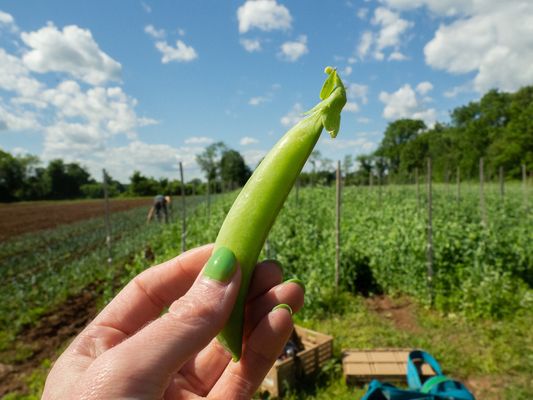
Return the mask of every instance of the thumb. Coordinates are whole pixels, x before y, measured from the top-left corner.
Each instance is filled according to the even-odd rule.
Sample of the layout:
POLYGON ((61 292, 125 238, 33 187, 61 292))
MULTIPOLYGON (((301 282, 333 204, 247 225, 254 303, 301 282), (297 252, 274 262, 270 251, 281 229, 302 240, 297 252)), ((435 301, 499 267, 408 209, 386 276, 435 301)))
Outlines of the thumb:
POLYGON ((170 376, 181 368, 186 361, 205 347, 221 330, 229 316, 236 300, 241 278, 241 274, 235 256, 231 250, 221 247, 214 252, 193 285, 186 294, 171 305, 168 312, 110 351, 114 368, 118 370, 125 368, 130 376, 147 378, 152 375, 152 382, 162 379, 161 385, 165 385, 170 376))

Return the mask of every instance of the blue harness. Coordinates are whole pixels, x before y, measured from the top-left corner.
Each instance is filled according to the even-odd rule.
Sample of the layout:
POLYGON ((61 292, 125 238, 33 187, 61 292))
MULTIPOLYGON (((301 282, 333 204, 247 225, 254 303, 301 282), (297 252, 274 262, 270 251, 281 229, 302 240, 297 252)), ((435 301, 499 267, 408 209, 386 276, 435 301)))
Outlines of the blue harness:
POLYGON ((376 380, 371 381, 367 392, 361 400, 475 400, 474 397, 462 383, 451 379, 444 375, 440 366, 436 359, 426 352, 419 350, 415 350, 409 353, 407 364, 407 380, 409 389, 400 389, 390 384, 381 382, 376 380), (419 371, 413 360, 422 360, 422 364, 428 364, 435 371, 436 375, 422 383, 419 371))

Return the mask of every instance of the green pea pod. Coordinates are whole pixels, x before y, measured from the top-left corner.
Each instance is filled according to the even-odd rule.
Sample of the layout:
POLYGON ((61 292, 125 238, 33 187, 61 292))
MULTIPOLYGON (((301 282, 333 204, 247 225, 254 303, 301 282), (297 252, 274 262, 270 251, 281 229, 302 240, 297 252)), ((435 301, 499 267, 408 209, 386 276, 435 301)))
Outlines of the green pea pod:
POLYGON ((232 353, 234 361, 238 361, 241 357, 243 329, 244 307, 250 280, 261 250, 272 226, 291 189, 319 138, 324 127, 334 139, 339 131, 341 111, 346 102, 346 94, 344 86, 335 69, 328 67, 324 70, 328 75, 320 94, 321 102, 308 112, 308 116, 293 127, 279 140, 258 166, 238 196, 225 219, 215 242, 215 249, 224 246, 233 251, 241 267, 242 279, 239 294, 230 317, 225 326, 218 336, 218 340, 232 353))

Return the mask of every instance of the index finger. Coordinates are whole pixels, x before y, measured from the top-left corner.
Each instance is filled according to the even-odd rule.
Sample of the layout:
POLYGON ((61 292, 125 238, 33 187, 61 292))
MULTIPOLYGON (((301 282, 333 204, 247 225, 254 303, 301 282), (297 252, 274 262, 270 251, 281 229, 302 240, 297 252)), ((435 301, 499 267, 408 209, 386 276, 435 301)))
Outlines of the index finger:
POLYGON ((130 281, 91 323, 89 327, 96 325, 110 327, 120 331, 129 336, 141 328, 148 322, 158 317, 163 309, 187 292, 212 253, 213 245, 209 244, 188 251, 170 260, 146 270, 130 281))

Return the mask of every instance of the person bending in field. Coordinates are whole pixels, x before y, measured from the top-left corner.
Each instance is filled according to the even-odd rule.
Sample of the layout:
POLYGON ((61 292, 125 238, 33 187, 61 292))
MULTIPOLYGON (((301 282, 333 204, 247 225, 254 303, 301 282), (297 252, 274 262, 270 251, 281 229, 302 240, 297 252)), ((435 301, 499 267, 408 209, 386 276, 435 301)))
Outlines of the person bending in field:
POLYGON ((150 209, 147 218, 147 222, 150 222, 153 218, 155 212, 158 223, 162 221, 163 214, 164 216, 165 223, 168 223, 168 209, 167 205, 169 206, 171 201, 170 196, 157 195, 154 199, 154 204, 150 209))

